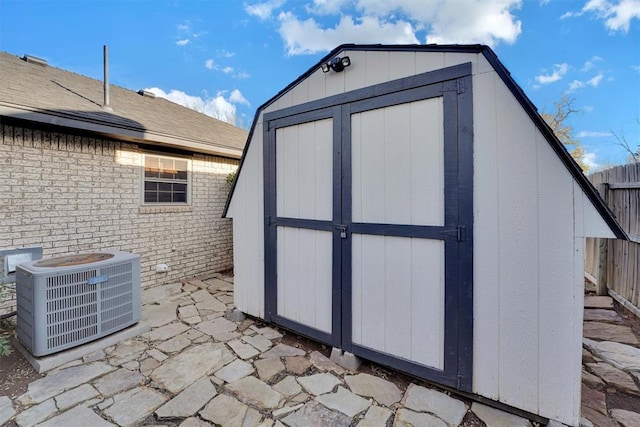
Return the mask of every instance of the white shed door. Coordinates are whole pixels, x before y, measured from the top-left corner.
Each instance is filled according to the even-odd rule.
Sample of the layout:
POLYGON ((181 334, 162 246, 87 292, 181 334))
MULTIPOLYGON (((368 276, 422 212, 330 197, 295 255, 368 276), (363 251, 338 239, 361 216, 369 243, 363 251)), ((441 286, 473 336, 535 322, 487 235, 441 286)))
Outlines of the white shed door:
POLYGON ((444 369, 444 259, 444 240, 415 238, 413 226, 444 226, 444 142, 443 97, 437 97, 363 112, 352 115, 352 284, 352 342, 370 349, 393 355, 439 369, 444 369), (398 233, 389 234, 383 224, 396 226, 398 233))
POLYGON ((468 391, 471 387, 472 358, 473 196, 473 137, 470 63, 349 92, 341 95, 264 114, 265 250, 265 319, 366 358, 427 379, 468 391))

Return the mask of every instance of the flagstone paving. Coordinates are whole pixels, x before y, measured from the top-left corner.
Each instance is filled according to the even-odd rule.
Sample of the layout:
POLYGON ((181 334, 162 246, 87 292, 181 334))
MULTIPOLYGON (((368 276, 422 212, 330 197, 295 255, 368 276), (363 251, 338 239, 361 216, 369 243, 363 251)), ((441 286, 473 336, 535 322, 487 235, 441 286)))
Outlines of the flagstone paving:
MULTIPOLYGON (((142 291, 143 319, 152 328, 148 332, 68 363, 31 383, 24 394, 14 399, 0 395, 0 425, 19 426, 158 426, 177 427, 236 426, 290 427, 305 426, 395 426, 533 426, 527 419, 429 387, 425 383, 395 374, 387 378, 388 372, 366 363, 356 372, 345 370, 326 357, 332 349, 299 341, 292 335, 244 316, 233 308, 233 279, 216 274, 175 284, 156 287, 142 291)), ((583 426, 640 426, 640 409, 611 404, 611 393, 640 399, 640 349, 634 333, 614 310, 610 298, 586 298, 585 319, 587 323, 583 354, 583 426)))

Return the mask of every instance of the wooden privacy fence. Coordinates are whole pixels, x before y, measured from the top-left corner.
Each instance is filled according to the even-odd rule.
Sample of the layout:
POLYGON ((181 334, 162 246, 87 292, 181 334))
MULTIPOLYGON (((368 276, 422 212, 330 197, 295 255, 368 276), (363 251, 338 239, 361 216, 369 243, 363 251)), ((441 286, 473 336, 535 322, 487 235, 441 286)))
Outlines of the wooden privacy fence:
POLYGON ((598 190, 615 215, 619 223, 627 233, 631 240, 627 241, 611 239, 588 238, 585 251, 586 261, 585 265, 586 271, 596 279, 598 292, 602 295, 609 293, 621 302, 627 301, 633 305, 637 315, 640 304, 640 163, 635 163, 612 168, 593 174, 588 177, 598 190))

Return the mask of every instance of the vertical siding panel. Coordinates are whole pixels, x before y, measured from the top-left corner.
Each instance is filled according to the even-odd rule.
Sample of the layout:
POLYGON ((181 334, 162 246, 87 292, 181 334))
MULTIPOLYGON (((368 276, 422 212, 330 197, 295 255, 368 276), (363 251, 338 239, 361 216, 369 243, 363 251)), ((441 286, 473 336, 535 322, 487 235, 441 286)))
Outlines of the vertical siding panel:
POLYGON ((445 57, 445 66, 447 67, 464 63, 471 62, 472 64, 472 73, 477 73, 477 55, 471 55, 467 53, 449 52, 444 53, 445 57))
POLYGON ((445 64, 445 58, 444 53, 421 52, 417 54, 416 59, 416 73, 423 73, 439 69, 444 68, 445 64))
POLYGON ((385 207, 385 179, 386 175, 385 164, 384 130, 386 125, 383 110, 375 110, 357 115, 361 118, 359 141, 354 138, 352 142, 356 148, 354 152, 361 157, 360 163, 361 173, 357 178, 354 174, 354 182, 358 185, 353 187, 353 198, 354 210, 353 221, 380 223, 384 222, 386 216, 385 207), (361 213, 361 218, 356 217, 356 212, 361 213))
POLYGON ((362 151, 362 118, 360 114, 354 114, 351 118, 351 142, 352 158, 351 162, 352 172, 352 221, 357 222, 362 222, 363 215, 362 210, 362 200, 363 190, 362 186, 363 178, 362 151))
POLYGON ((366 53, 362 51, 353 51, 344 53, 351 59, 351 66, 344 71, 345 79, 345 91, 350 91, 364 87, 365 83, 365 75, 367 68, 366 57, 366 53))
POLYGON ((389 52, 374 51, 372 52, 366 52, 365 86, 373 85, 385 82, 389 80, 389 52))
POLYGON ((412 329, 411 320, 411 293, 412 289, 411 270, 411 238, 382 236, 377 238, 383 240, 386 269, 383 280, 385 303, 385 323, 377 326, 382 326, 384 333, 384 347, 380 350, 410 360, 411 352, 411 333, 412 329))
POLYGON ((363 276, 364 272, 362 271, 363 263, 362 257, 363 251, 363 246, 362 244, 363 236, 359 234, 352 234, 352 281, 351 285, 352 291, 352 341, 355 343, 362 343, 362 333, 363 317, 362 310, 363 304, 362 300, 364 295, 363 288, 363 276))
POLYGON ((409 118, 410 139, 411 143, 410 149, 407 153, 408 158, 404 164, 410 165, 411 178, 409 188, 404 189, 410 196, 410 223, 418 225, 444 225, 444 159, 443 102, 441 97, 412 103, 410 107, 409 118))
MULTIPOLYGON (((297 194, 297 198, 299 206, 298 214, 300 218, 304 218, 313 219, 317 218, 317 208, 316 201, 318 194, 318 187, 321 187, 321 183, 316 183, 317 165, 317 159, 315 155, 316 149, 316 128, 315 123, 298 125, 299 133, 296 141, 290 141, 291 144, 297 144, 299 148, 298 159, 295 163, 287 163, 285 167, 298 169, 297 194)), ((331 202, 331 198, 327 201, 331 202)))
POLYGON ((389 80, 397 79, 413 75, 415 74, 416 66, 416 52, 390 52, 389 57, 389 80))
POLYGON ((410 136, 411 132, 409 119, 411 106, 406 104, 383 109, 385 128, 378 138, 382 137, 383 151, 385 167, 384 184, 384 215, 382 223, 409 224, 411 211, 411 171, 410 167, 411 141, 410 136))
MULTIPOLYGON (((299 290, 298 296, 299 318, 295 319, 308 326, 315 327, 316 323, 316 316, 317 302, 314 297, 315 297, 317 287, 321 286, 319 282, 321 278, 316 275, 320 272, 316 270, 316 260, 318 256, 322 256, 322 254, 316 254, 316 239, 315 230, 299 229, 299 254, 293 256, 298 258, 299 265, 298 276, 292 286, 296 286, 299 290)), ((291 258, 292 254, 286 253, 285 257, 291 258)))
POLYGON ((331 333, 331 302, 332 278, 331 265, 332 235, 328 232, 288 227, 278 227, 278 259, 277 263, 278 283, 278 313, 283 317, 326 332, 331 333))
POLYGON ((316 122, 315 126, 314 139, 315 149, 311 159, 315 162, 316 166, 315 183, 315 219, 331 220, 333 216, 333 134, 333 123, 331 119, 324 120, 316 122))
POLYGON ((297 105, 309 101, 309 91, 310 79, 304 79, 298 83, 295 87, 291 89, 290 94, 291 92, 291 105, 297 105))
POLYGON ((361 257, 362 263, 361 269, 362 273, 362 293, 359 300, 361 304, 359 308, 362 314, 362 339, 361 344, 371 348, 376 348, 380 349, 384 348, 384 335, 381 331, 386 323, 385 311, 385 304, 384 279, 386 276, 386 269, 384 239, 379 236, 374 236, 362 235, 362 253, 361 257))
POLYGON ((345 77, 347 73, 343 72, 338 73, 331 70, 327 73, 323 73, 325 78, 325 83, 326 95, 327 97, 345 92, 345 77))
MULTIPOLYGON (((299 279, 301 276, 301 248, 307 245, 300 245, 302 230, 288 227, 279 227, 278 231, 282 233, 282 240, 278 237, 278 246, 281 241, 284 247, 283 252, 283 256, 280 256, 280 246, 278 249, 278 295, 282 289, 283 296, 282 301, 282 311, 280 306, 278 306, 278 313, 289 319, 295 320, 299 320, 301 311, 300 306, 301 293, 299 279)), ((280 300, 280 294, 277 299, 280 300)))
POLYGON ((320 69, 309 76, 308 80, 309 82, 309 86, 308 91, 309 97, 308 101, 312 101, 324 98, 326 93, 325 86, 325 78, 324 74, 320 69))
POLYGON ((500 82, 496 88, 498 143, 498 165, 500 223, 499 221, 500 268, 500 397, 505 403, 536 412, 538 407, 537 383, 538 379, 538 235, 537 167, 536 162, 535 128, 506 87, 500 82))
POLYGON ((546 415, 555 419, 566 419, 570 414, 571 405, 566 405, 564 399, 571 399, 575 381, 580 377, 580 362, 567 357, 574 351, 576 340, 574 333, 574 310, 572 304, 568 307, 567 302, 575 302, 574 269, 568 267, 574 264, 574 217, 573 192, 574 180, 541 134, 536 131, 536 139, 538 163, 538 213, 539 303, 539 345, 538 376, 539 380, 538 393, 539 407, 544 409, 546 415))
POLYGON ((315 304, 315 326, 319 329, 329 333, 332 331, 332 237, 332 232, 315 231, 315 253, 316 273, 315 304))
POLYGON ((277 162, 282 165, 281 169, 283 173, 282 180, 277 183, 277 188, 278 198, 282 197, 282 212, 278 211, 278 216, 294 217, 298 217, 300 207, 298 198, 300 185, 299 180, 300 173, 299 162, 300 157, 298 141, 299 141, 299 126, 291 126, 277 131, 276 142, 276 152, 282 152, 276 156, 282 156, 282 161, 277 162))
POLYGON ((500 278, 499 273, 500 259, 499 224, 500 214, 498 202, 498 171, 496 99, 496 73, 474 75, 473 85, 474 97, 474 273, 474 355, 473 392, 495 399, 499 399, 500 304, 500 278))
POLYGON ((410 266, 412 287, 411 292, 411 300, 409 304, 411 316, 411 360, 440 369, 444 369, 444 243, 440 241, 421 239, 411 239, 411 262, 410 266))

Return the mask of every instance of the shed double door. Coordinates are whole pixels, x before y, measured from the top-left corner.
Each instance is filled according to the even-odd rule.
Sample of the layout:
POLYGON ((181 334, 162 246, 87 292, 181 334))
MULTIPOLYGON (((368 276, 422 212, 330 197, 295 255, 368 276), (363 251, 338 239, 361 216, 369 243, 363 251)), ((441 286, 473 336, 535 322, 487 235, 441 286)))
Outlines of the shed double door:
POLYGON ((343 95, 266 114, 264 122, 265 191, 265 318, 275 323, 357 355, 433 381, 470 391, 472 355, 472 114, 470 65, 466 64, 347 93, 343 95))

